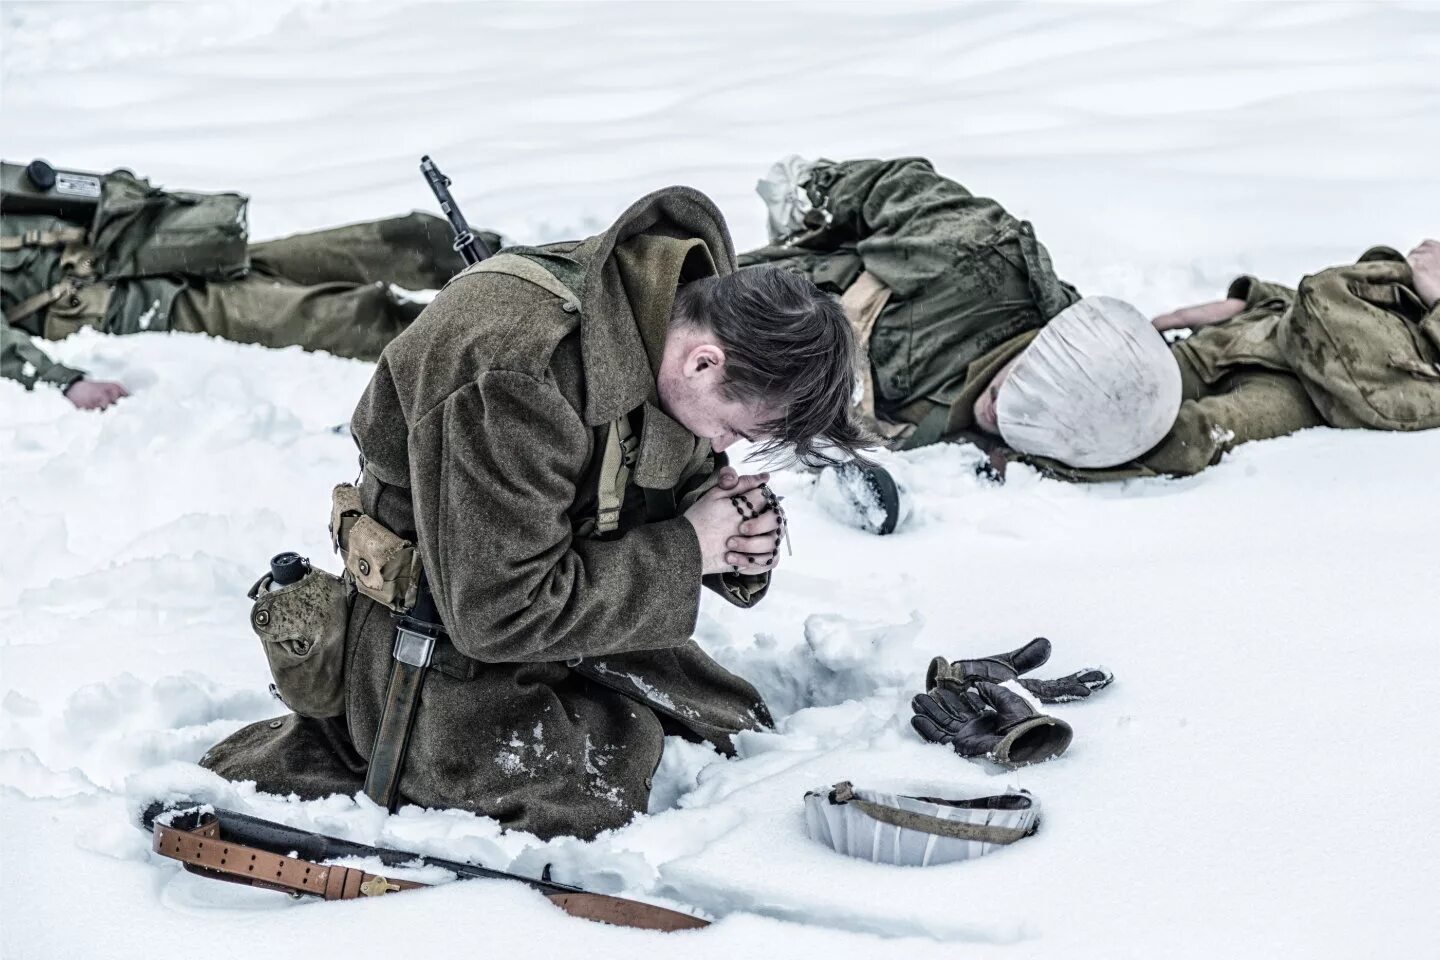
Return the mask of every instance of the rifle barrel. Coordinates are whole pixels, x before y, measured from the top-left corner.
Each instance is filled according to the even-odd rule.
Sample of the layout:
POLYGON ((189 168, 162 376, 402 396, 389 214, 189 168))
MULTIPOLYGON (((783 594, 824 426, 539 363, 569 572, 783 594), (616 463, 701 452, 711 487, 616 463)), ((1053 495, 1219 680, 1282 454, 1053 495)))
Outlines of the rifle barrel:
POLYGON ((490 257, 493 253, 480 238, 471 231, 468 224, 449 191, 451 180, 442 173, 428 154, 421 158, 420 169, 436 198, 442 211, 448 220, 454 235, 453 249, 460 253, 468 266, 490 257))

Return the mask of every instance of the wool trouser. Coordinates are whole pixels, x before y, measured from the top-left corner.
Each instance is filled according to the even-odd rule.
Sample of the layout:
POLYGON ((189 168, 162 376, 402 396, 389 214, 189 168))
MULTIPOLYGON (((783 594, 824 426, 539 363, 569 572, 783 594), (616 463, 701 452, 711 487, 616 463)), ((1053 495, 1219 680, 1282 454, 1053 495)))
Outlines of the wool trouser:
POLYGON ((353 225, 256 244, 250 248, 251 272, 239 280, 196 283, 178 295, 171 309, 171 329, 205 333, 237 342, 328 351, 338 356, 372 360, 417 317, 424 306, 392 291, 392 285, 408 289, 439 289, 464 265, 450 246, 450 229, 443 219, 416 212, 407 216, 353 225))

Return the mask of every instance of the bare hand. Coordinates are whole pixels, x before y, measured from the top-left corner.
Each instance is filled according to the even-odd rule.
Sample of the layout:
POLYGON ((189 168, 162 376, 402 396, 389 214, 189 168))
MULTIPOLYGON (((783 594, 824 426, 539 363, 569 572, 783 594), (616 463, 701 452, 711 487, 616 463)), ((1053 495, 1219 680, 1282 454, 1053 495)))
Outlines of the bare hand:
POLYGON ((704 494, 683 514, 695 529, 702 556, 702 575, 736 572, 753 574, 766 572, 774 568, 781 516, 774 510, 750 517, 759 510, 764 510, 767 504, 760 489, 769 478, 768 474, 741 476, 726 468, 715 487, 704 494), (754 507, 747 512, 731 498, 745 497, 754 507))
POLYGON ((1414 289, 1428 309, 1434 307, 1440 299, 1440 243, 1433 239, 1426 239, 1411 251, 1406 258, 1412 268, 1414 289))
POLYGON ((1164 332, 1178 329, 1197 328, 1217 324, 1232 318, 1242 312, 1246 305, 1244 300, 1232 298, 1224 300, 1205 303, 1181 308, 1153 319, 1152 324, 1157 331, 1164 332))
POLYGON ((76 408, 84 410, 104 410, 121 398, 130 395, 121 383, 80 378, 65 389, 64 395, 76 408))
POLYGON ((740 522, 735 534, 729 538, 726 545, 731 554, 738 554, 741 567, 750 566, 759 568, 759 572, 774 569, 779 559, 779 547, 785 535, 784 516, 778 500, 768 487, 763 486, 758 489, 742 493, 731 491, 730 500, 740 522))

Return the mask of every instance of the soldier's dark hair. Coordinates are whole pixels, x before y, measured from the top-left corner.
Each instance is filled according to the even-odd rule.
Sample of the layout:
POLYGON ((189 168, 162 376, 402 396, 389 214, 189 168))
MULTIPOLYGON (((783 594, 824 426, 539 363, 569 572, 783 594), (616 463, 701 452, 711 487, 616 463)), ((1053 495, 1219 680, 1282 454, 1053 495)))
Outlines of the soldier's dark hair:
POLYGON ((759 425, 768 438, 759 451, 762 456, 774 456, 787 450, 806 465, 821 466, 855 458, 861 449, 876 444, 852 414, 856 348, 853 331, 837 299, 797 274, 775 267, 755 267, 721 277, 708 277, 689 282, 678 289, 671 322, 702 328, 714 334, 725 353, 726 397, 744 403, 763 403, 782 411, 777 418, 759 425))

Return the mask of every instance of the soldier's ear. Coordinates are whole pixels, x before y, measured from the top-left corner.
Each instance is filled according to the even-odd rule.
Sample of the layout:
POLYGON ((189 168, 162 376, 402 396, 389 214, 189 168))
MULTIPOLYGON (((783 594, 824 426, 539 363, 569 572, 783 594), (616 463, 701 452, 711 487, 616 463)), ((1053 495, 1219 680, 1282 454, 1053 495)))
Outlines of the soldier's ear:
POLYGON ((725 355, 723 349, 714 343, 702 343, 692 349, 687 359, 686 370, 687 375, 699 375, 711 370, 723 369, 725 361, 725 355))

